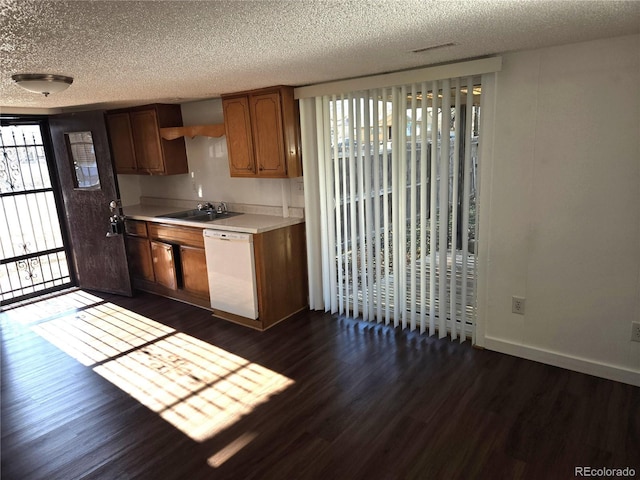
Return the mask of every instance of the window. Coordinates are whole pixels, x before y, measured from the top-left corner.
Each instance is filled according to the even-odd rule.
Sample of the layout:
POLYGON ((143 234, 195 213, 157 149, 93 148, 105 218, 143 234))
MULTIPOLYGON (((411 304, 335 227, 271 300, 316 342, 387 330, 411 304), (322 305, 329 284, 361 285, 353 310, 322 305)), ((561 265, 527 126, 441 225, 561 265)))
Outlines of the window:
POLYGON ((69 154, 70 165, 72 169, 72 176, 75 188, 86 189, 100 189, 100 183, 93 141, 91 132, 77 132, 64 134, 69 154))

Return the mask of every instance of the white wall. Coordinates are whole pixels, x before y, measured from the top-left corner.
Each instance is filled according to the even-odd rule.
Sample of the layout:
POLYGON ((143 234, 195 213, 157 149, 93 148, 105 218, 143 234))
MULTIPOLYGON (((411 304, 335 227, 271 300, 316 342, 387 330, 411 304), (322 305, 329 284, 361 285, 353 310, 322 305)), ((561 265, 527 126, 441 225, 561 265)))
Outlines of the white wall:
MULTIPOLYGON (((144 196, 202 201, 222 201, 257 205, 280 206, 285 202, 292 207, 304 207, 304 197, 298 186, 303 179, 270 179, 230 178, 226 142, 226 137, 217 138, 199 137, 185 139, 190 174, 165 176, 118 175, 124 205, 138 204, 140 196, 144 196)), ((182 104, 183 125, 217 124, 223 123, 222 103, 220 99, 208 100, 182 104)))
POLYGON ((632 321, 640 321, 640 36, 630 36, 504 55, 502 71, 496 76, 493 133, 491 155, 483 158, 485 176, 480 201, 481 215, 480 240, 485 242, 484 274, 478 286, 484 294, 479 312, 485 347, 565 367, 640 385, 640 343, 630 341, 632 321), (511 295, 526 296, 526 314, 522 316, 511 313, 511 295))
MULTIPOLYGON (((506 54, 495 84, 494 118, 484 118, 493 139, 482 162, 480 246, 482 271, 479 282, 479 343, 490 349, 640 385, 640 343, 630 342, 631 321, 640 321, 640 93, 640 35, 506 54), (526 316, 511 313, 511 295, 526 296, 526 316)), ((291 206, 304 206, 296 185, 302 179, 282 180, 232 179, 229 175, 225 139, 198 138, 186 139, 190 176, 118 178, 132 198, 122 195, 126 204, 137 203, 136 195, 205 200, 281 206, 284 194, 291 206)), ((221 100, 211 100, 181 105, 185 125, 222 122, 221 100)))

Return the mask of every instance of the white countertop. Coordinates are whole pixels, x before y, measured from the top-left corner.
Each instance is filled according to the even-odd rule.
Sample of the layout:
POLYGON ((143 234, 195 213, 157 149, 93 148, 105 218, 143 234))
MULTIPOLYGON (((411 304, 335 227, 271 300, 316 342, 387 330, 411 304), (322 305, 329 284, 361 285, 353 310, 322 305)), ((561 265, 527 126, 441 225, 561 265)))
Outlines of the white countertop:
POLYGON ((260 233, 305 222, 303 218, 295 217, 284 217, 269 215, 265 215, 250 213, 243 213, 232 217, 217 219, 206 222, 200 222, 158 217, 162 215, 187 210, 183 207, 176 206, 139 204, 123 207, 123 212, 126 218, 192 227, 249 233, 260 233))

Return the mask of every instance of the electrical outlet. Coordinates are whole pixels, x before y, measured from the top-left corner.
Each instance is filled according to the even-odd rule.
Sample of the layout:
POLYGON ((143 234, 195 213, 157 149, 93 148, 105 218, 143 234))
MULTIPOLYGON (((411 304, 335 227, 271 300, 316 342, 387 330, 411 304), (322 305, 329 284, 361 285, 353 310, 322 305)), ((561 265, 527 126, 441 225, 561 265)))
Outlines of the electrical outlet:
POLYGON ((640 322, 632 322, 632 330, 631 341, 640 342, 640 322))
POLYGON ((512 313, 523 315, 525 314, 525 302, 526 302, 525 298, 516 296, 512 296, 512 313))

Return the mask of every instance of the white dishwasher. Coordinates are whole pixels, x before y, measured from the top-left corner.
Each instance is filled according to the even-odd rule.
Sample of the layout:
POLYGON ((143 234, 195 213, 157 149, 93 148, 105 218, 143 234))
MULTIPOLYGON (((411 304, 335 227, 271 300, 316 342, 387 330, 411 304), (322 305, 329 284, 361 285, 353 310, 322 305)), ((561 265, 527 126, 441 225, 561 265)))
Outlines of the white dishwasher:
POLYGON ((253 234, 216 230, 203 229, 211 307, 215 309, 253 319, 258 319, 258 307, 253 242, 253 234))

